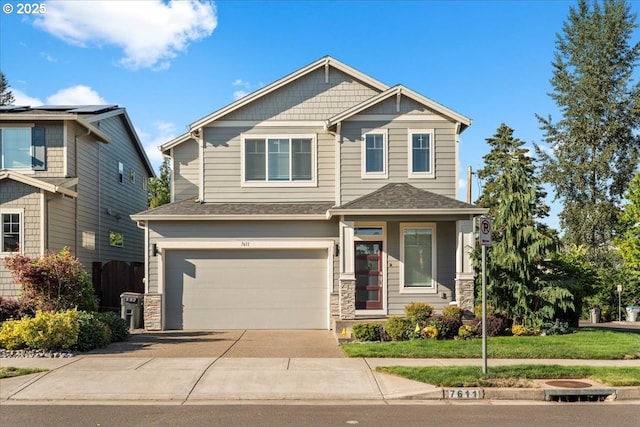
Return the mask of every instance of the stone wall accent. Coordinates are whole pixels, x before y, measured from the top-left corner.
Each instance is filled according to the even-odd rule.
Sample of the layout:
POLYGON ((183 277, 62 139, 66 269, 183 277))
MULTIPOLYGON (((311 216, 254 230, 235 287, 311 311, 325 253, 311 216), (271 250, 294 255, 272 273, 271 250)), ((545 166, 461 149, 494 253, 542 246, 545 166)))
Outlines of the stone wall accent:
POLYGON ((456 297, 457 302, 459 307, 464 310, 468 310, 473 312, 474 308, 474 282, 473 278, 469 279, 456 279, 455 287, 456 297))
POLYGON ((340 313, 339 302, 339 294, 333 291, 330 295, 330 316, 333 318, 338 318, 340 313))
POLYGON ((145 294, 144 299, 144 325, 146 330, 153 331, 157 331, 162 330, 162 294, 145 294))
POLYGON ((355 319, 355 279, 347 279, 341 278, 340 281, 339 308, 339 316, 341 320, 355 319))

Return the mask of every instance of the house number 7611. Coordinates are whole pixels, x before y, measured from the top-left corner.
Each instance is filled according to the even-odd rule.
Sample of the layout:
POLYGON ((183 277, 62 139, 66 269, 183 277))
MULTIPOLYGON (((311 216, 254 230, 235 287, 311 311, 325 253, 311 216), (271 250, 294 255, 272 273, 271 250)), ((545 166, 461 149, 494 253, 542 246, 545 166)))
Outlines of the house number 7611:
POLYGON ((248 247, 250 246, 250 242, 248 241, 242 241, 241 243, 241 247, 248 247))

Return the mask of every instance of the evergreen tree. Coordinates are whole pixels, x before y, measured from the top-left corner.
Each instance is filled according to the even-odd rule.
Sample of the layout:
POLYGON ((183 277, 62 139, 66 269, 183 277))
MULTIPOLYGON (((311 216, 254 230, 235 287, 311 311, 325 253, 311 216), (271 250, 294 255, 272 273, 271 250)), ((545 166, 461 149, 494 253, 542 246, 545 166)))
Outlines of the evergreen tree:
POLYGON ((160 167, 160 173, 158 177, 152 178, 149 181, 148 189, 149 197, 149 208, 155 208, 170 202, 170 193, 171 171, 168 157, 164 159, 160 167))
MULTIPOLYGON (((536 171, 534 160, 523 146, 525 142, 513 137, 513 130, 503 123, 497 130, 494 136, 485 140, 491 148, 490 152, 484 157, 485 165, 478 173, 479 178, 483 180, 483 191, 477 202, 479 206, 488 208, 493 221, 492 232, 492 245, 488 254, 487 271, 487 287, 488 299, 498 310, 519 321, 535 318, 542 307, 550 304, 553 308, 550 313, 546 313, 544 317, 553 318, 557 293, 540 281, 541 272, 540 267, 545 257, 554 246, 554 240, 550 231, 537 220, 548 215, 548 208, 544 202, 545 194, 541 187, 536 171)), ((567 297, 568 292, 561 292, 563 298, 567 297)))
POLYGON ((576 245, 585 245, 589 250, 589 258, 603 265, 615 232, 619 211, 618 206, 638 163, 640 139, 636 132, 640 124, 640 84, 633 84, 632 74, 640 56, 640 43, 629 44, 635 25, 635 16, 624 0, 604 0, 602 7, 596 0, 591 5, 585 0, 580 0, 575 8, 571 6, 568 19, 564 24, 562 34, 557 35, 556 49, 551 82, 553 90, 550 95, 562 113, 560 121, 554 123, 551 118, 538 117, 547 142, 551 145, 553 155, 535 146, 542 163, 543 179, 554 186, 557 198, 562 200, 563 208, 560 219, 566 243, 576 245))
POLYGON ((15 103, 15 98, 13 94, 10 90, 10 87, 8 83, 4 73, 0 70, 0 106, 11 105, 15 103))

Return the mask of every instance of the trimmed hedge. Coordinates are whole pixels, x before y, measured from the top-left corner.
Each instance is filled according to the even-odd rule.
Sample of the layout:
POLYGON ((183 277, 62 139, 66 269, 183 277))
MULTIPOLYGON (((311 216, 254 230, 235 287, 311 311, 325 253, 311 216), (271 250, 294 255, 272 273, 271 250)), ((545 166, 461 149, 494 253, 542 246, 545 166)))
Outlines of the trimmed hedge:
POLYGON ((351 332, 354 338, 358 341, 364 342, 368 342, 381 341, 381 325, 377 323, 357 323, 352 326, 351 332))

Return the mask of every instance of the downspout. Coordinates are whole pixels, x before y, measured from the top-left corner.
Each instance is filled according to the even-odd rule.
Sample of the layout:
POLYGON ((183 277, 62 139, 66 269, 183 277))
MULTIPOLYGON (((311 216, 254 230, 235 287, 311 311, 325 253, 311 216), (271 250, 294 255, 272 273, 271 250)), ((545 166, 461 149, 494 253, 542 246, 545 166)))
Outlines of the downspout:
POLYGON ((335 206, 340 206, 341 202, 341 148, 340 144, 341 140, 341 122, 336 123, 336 132, 330 131, 327 126, 325 126, 326 130, 330 135, 334 136, 335 146, 335 150, 334 154, 335 158, 334 162, 335 172, 334 170, 335 178, 335 185, 334 183, 335 192, 334 196, 335 202, 335 206))
POLYGON ((203 204, 205 200, 204 177, 204 160, 205 148, 203 138, 203 132, 202 128, 191 131, 190 135, 193 139, 197 141, 199 148, 199 191, 198 202, 203 204))

